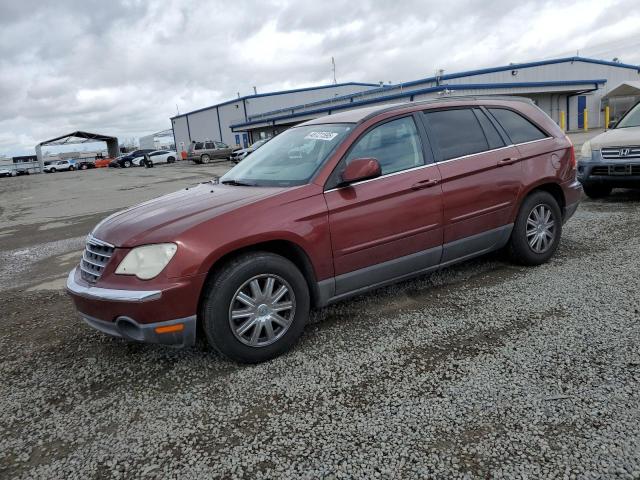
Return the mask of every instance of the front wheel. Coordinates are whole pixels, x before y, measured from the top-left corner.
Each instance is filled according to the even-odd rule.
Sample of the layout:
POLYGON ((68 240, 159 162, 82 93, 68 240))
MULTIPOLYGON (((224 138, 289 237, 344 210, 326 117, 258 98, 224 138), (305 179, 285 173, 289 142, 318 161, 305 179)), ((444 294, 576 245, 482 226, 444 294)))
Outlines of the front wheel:
POLYGON ((603 198, 611 194, 612 189, 611 187, 603 186, 596 186, 592 185, 590 186, 583 186, 583 190, 588 197, 592 199, 596 199, 603 198))
POLYGON ((132 161, 128 160, 127 160, 123 163, 123 167, 126 168, 128 168, 132 166, 132 161))
POLYGON ((167 158, 167 163, 174 163, 176 158, 171 156, 167 158))
POLYGON ((309 290, 303 275, 293 263, 283 257, 265 251, 243 255, 228 263, 212 277, 205 287, 203 305, 201 314, 203 327, 209 344, 224 356, 241 363, 258 363, 277 357, 291 348, 299 338, 308 319, 310 306, 309 290))
POLYGON ((533 266, 543 264, 551 258, 557 249, 560 241, 562 229, 562 215, 557 201, 550 193, 543 191, 537 191, 528 196, 523 202, 515 222, 508 247, 511 257, 515 262, 525 265, 533 266))

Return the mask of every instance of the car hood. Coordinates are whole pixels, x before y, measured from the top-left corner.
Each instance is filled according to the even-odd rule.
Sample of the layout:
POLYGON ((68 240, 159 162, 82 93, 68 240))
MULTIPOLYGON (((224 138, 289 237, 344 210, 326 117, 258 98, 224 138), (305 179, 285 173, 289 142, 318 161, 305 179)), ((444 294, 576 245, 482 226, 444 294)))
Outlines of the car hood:
POLYGON ((605 147, 620 146, 633 146, 640 145, 640 127, 629 127, 625 128, 618 128, 609 130, 598 135, 591 140, 591 147, 595 150, 605 147))
POLYGON ((94 237, 119 247, 132 247, 144 244, 175 241, 180 234, 192 227, 234 209, 280 193, 285 188, 270 188, 230 186, 207 182, 142 203, 111 215, 98 224, 91 233, 94 237))

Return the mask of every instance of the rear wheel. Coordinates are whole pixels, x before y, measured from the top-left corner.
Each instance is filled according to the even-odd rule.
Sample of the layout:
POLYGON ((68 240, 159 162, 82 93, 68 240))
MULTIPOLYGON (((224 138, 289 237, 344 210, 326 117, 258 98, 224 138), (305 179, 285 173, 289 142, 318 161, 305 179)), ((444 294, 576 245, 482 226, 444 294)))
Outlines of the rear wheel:
POLYGON ((292 262, 281 256, 266 252, 258 252, 241 256, 223 266, 206 285, 202 311, 203 328, 209 344, 223 355, 235 361, 245 363, 258 363, 277 357, 291 348, 296 342, 301 334, 309 316, 310 301, 308 287, 302 274, 292 262))
POLYGON ((205 154, 200 157, 201 159, 201 163, 204 164, 208 164, 210 162, 211 158, 209 155, 205 154))
POLYGON ((51 168, 50 171, 51 173, 55 173, 56 172, 56 168, 51 168))
POLYGON ((174 163, 175 161, 175 157, 171 156, 167 158, 167 163, 174 163))
POLYGON ((86 164, 84 164, 80 166, 80 169, 84 170, 88 169, 88 165, 86 164))
POLYGON ((611 194, 612 189, 611 187, 603 186, 596 186, 590 185, 592 186, 583 186, 583 190, 588 197, 594 199, 603 198, 611 194))
POLYGON ((124 160, 123 166, 124 168, 128 168, 132 166, 132 161, 130 160, 126 160, 125 162, 124 160))
POLYGON ((539 265, 548 261, 556 251, 560 241, 562 229, 562 217, 560 208, 557 201, 550 193, 543 191, 537 191, 528 196, 523 202, 515 222, 508 247, 512 259, 518 263, 525 265, 539 265))

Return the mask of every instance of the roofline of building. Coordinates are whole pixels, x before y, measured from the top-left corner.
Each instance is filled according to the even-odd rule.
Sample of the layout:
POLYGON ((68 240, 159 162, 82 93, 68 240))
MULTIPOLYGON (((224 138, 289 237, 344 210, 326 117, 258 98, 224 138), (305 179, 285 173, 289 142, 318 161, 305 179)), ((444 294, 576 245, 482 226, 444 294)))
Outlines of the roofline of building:
POLYGON ((572 80, 543 82, 497 83, 463 84, 458 84, 442 85, 370 99, 344 104, 326 107, 318 109, 286 115, 230 125, 230 129, 245 127, 260 124, 275 124, 275 122, 281 120, 334 111, 386 101, 395 99, 411 97, 422 94, 448 90, 452 91, 459 90, 487 89, 496 88, 524 88, 575 85, 594 85, 596 89, 599 85, 607 83, 607 79, 592 79, 590 80, 572 80))
POLYGON ((193 114, 230 104, 240 101, 257 98, 294 93, 315 90, 347 86, 361 86, 378 87, 380 84, 375 84, 360 82, 347 82, 343 83, 324 85, 286 90, 243 96, 230 100, 213 105, 170 117, 171 120, 193 114))
MULTIPOLYGON (((343 95, 335 98, 317 101, 307 105, 321 104, 331 101, 333 102, 347 99, 351 99, 390 90, 414 86, 419 84, 459 78, 503 71, 515 70, 540 66, 544 65, 579 61, 587 63, 599 64, 624 68, 633 69, 640 72, 640 66, 574 56, 570 57, 507 65, 481 69, 471 70, 445 75, 439 77, 433 76, 407 82, 383 86, 366 91, 343 95)), ((284 111, 291 110, 305 106, 306 105, 298 105, 287 108, 283 108, 259 114, 264 117, 284 111)))
MULTIPOLYGON (((446 80, 497 72, 515 70, 553 64, 572 62, 580 62, 611 66, 622 68, 633 69, 640 73, 640 66, 587 58, 585 57, 573 56, 575 57, 569 57, 531 62, 520 63, 488 68, 466 71, 439 76, 439 80, 446 80)), ((433 76, 418 80, 403 83, 396 85, 405 87, 430 81, 435 81, 437 77, 433 76)))

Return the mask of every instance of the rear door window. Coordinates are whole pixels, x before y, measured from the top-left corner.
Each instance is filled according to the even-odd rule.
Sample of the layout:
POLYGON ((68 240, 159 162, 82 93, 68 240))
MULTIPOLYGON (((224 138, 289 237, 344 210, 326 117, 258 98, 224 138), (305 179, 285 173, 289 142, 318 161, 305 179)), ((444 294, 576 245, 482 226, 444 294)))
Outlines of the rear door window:
POLYGON ((204 148, 207 149, 215 149, 215 147, 214 142, 205 142, 205 144, 204 148))
POLYGON ((359 139, 349 153, 346 159, 345 165, 355 158, 375 158, 380 164, 383 175, 400 171, 424 165, 421 143, 413 117, 406 117, 385 123, 372 129, 359 139))
POLYGON ((451 109, 449 110, 429 111, 423 112, 430 134, 430 139, 436 148, 438 161, 442 161, 473 154, 489 150, 489 144, 478 120, 472 109, 451 109))
POLYGON ((548 137, 548 135, 531 122, 521 115, 511 110, 500 108, 490 108, 489 111, 496 119, 504 129, 514 145, 515 144, 523 143, 543 139, 548 137))

